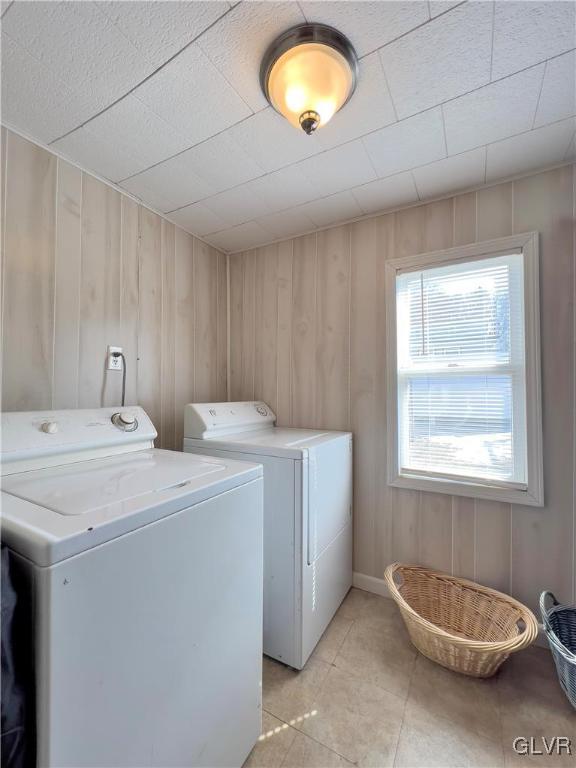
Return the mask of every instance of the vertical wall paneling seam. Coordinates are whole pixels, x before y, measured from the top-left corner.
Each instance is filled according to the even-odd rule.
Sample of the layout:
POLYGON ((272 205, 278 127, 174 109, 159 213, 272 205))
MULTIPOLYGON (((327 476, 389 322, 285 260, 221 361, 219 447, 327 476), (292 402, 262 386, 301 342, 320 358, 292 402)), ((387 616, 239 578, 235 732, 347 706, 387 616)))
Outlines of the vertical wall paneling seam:
MULTIPOLYGON (((118 335, 121 346, 125 349, 125 340, 123 331, 124 311, 123 293, 124 285, 124 265, 125 261, 124 246, 124 230, 125 226, 124 213, 124 205, 121 197, 119 203, 120 225, 120 231, 119 236, 120 240, 119 259, 119 278, 120 282, 119 291, 119 311, 118 315, 119 321, 119 328, 118 335)), ((117 403, 122 406, 121 392, 117 403)), ((126 367, 126 355, 122 362, 124 367, 126 367)), ((115 340, 114 345, 119 344, 115 340)), ((123 370, 122 375, 125 375, 123 370)), ((107 368, 107 360, 106 365, 107 368)))
POLYGON ((142 265, 141 252, 142 230, 142 207, 138 204, 137 215, 137 279, 137 332, 136 337, 137 341, 136 360, 134 361, 136 376, 136 389, 137 401, 139 404, 140 374, 140 348, 139 344, 141 335, 141 319, 140 315, 141 305, 141 271, 142 265))
POLYGON ((81 347, 82 305, 83 255, 84 245, 84 182, 85 176, 83 170, 80 173, 80 243, 79 266, 78 293, 78 304, 79 308, 78 327, 77 364, 76 399, 76 408, 79 404, 81 379, 81 370, 80 366, 81 358, 81 347))
MULTIPOLYGON (((573 259, 575 263, 575 267, 573 271, 573 369, 574 385, 573 402, 573 456, 576 457, 576 162, 572 167, 572 174, 573 182, 572 186, 573 202, 573 218, 572 222, 573 234, 573 259)), ((573 577, 572 600, 572 604, 576 603, 576 459, 573 463, 573 542, 572 573, 573 577)))
POLYGON ((280 246, 277 246, 276 261, 275 283, 276 303, 276 315, 275 338, 275 410, 278 419, 279 406, 279 385, 279 331, 280 309, 280 294, 279 283, 281 271, 280 263, 281 255, 281 251, 280 246))
POLYGON ((192 265, 192 293, 193 297, 192 320, 193 327, 192 331, 193 347, 193 363, 192 386, 193 400, 195 403, 197 399, 196 394, 197 363, 196 356, 196 333, 198 325, 197 322, 197 306, 198 304, 196 292, 196 273, 197 261, 196 257, 197 243, 196 237, 193 236, 192 255, 193 262, 192 265))
POLYGON ((351 401, 351 391, 352 373, 351 369, 352 363, 352 274, 352 225, 348 224, 346 227, 348 235, 348 328, 347 351, 347 430, 351 429, 352 416, 351 412, 352 408, 351 401))
POLYGON ((293 330, 293 312, 294 290, 294 238, 291 241, 291 252, 290 277, 291 283, 290 300, 289 307, 290 305, 289 331, 290 335, 289 346, 289 393, 288 402, 289 416, 288 425, 293 427, 293 410, 292 405, 293 383, 293 371, 294 367, 293 360, 293 341, 294 337, 293 330))
POLYGON ((231 313, 230 304, 230 255, 226 253, 226 349, 226 397, 229 402, 231 398, 231 356, 230 351, 231 347, 230 340, 230 329, 231 325, 230 318, 231 313))
POLYGON ((1 240, 0 267, 0 402, 3 402, 2 397, 3 363, 4 341, 4 310, 5 262, 6 258, 5 247, 6 213, 6 203, 8 156, 8 129, 0 127, 0 141, 3 141, 3 151, 0 152, 2 159, 1 177, 0 181, 1 185, 1 198, 2 212, 1 216, 2 230, 0 233, 1 240))
MULTIPOLYGON (((164 400, 164 375, 166 364, 166 359, 165 328, 165 308, 164 304, 165 300, 164 285, 165 266, 164 262, 166 255, 164 251, 164 247, 166 239, 165 234, 165 226, 163 220, 160 220, 160 251, 159 255, 160 261, 160 378, 160 391, 159 414, 160 426, 162 430, 160 447, 164 448, 167 439, 164 427, 164 410, 163 406, 164 400)), ((174 447, 172 442, 171 448, 174 447)))
POLYGON ((54 283, 52 313, 52 321, 53 325, 52 336, 52 356, 51 389, 51 408, 54 408, 55 393, 54 388, 55 372, 56 324, 56 316, 58 280, 58 260, 57 256, 58 238, 59 188, 61 159, 57 157, 56 164, 54 199, 55 199, 54 208, 54 270, 53 277, 54 283))
MULTIPOLYGON (((509 589, 511 594, 514 594, 513 554, 514 546, 514 527, 515 505, 511 503, 510 508, 509 522, 510 526, 509 545, 509 589)), ((511 186, 511 227, 510 232, 516 232, 515 225, 515 184, 513 181, 510 186, 511 186)))
MULTIPOLYGON (((314 233, 314 312, 313 316, 314 320, 313 335, 313 348, 316 352, 317 347, 318 333, 318 316, 317 312, 318 304, 318 232, 314 233)), ((317 369, 314 365, 314 376, 312 394, 313 401, 312 403, 313 425, 317 427, 317 416, 318 410, 316 386, 317 378, 317 369)))
POLYGON ((477 501, 475 498, 473 501, 474 517, 473 534, 474 538, 473 559, 473 579, 476 580, 478 571, 477 566, 477 505, 477 501))
MULTIPOLYGON (((196 291, 197 289, 196 275, 197 263, 197 245, 198 241, 196 237, 193 237, 192 258, 192 290, 193 304, 192 321, 193 325, 192 332, 193 354, 193 385, 192 389, 194 401, 196 401, 196 389, 197 343, 197 321, 196 313, 198 304, 196 291)), ((183 414, 179 413, 179 418, 183 419, 183 414)))
POLYGON ((256 399, 256 370, 256 365, 255 365, 257 357, 256 352, 256 334, 257 302, 262 302, 262 297, 257 297, 256 292, 258 286, 257 285, 256 274, 258 261, 257 256, 257 248, 252 251, 252 287, 251 287, 253 299, 252 324, 252 377, 251 375, 252 385, 251 389, 252 393, 252 399, 256 399))

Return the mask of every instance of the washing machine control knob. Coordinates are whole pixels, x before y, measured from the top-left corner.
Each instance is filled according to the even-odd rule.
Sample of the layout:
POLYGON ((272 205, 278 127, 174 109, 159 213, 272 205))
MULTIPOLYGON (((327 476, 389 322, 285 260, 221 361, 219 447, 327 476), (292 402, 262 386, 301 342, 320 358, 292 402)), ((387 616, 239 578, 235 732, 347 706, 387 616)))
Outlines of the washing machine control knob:
POLYGON ((124 431, 128 432, 136 430, 138 426, 138 422, 136 418, 132 413, 125 411, 113 414, 112 421, 116 427, 124 431))
POLYGON ((59 428, 57 422, 46 421, 48 422, 42 423, 41 427, 42 431, 48 434, 53 434, 57 433, 59 428))

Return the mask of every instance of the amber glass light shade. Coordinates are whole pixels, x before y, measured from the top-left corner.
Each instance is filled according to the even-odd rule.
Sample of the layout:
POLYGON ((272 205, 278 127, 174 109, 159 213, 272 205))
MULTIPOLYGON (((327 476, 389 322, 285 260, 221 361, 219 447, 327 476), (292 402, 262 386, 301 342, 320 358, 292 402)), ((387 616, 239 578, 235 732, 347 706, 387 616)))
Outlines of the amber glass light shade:
POLYGON ((277 49, 272 45, 266 55, 261 75, 262 86, 270 104, 296 128, 302 128, 308 133, 326 124, 349 99, 355 88, 357 63, 355 54, 349 42, 337 31, 321 25, 304 25, 287 31, 277 42, 277 49))

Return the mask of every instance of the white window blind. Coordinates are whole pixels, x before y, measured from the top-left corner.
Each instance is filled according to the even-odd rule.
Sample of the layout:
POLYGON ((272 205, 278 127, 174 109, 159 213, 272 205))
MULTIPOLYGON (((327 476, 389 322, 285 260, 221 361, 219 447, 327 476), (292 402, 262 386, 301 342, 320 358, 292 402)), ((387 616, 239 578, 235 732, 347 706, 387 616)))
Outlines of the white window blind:
POLYGON ((522 252, 456 262, 414 271, 398 272, 396 276, 396 304, 398 420, 398 462, 401 475, 437 477, 523 489, 527 488, 526 387, 524 321, 524 281, 522 252))

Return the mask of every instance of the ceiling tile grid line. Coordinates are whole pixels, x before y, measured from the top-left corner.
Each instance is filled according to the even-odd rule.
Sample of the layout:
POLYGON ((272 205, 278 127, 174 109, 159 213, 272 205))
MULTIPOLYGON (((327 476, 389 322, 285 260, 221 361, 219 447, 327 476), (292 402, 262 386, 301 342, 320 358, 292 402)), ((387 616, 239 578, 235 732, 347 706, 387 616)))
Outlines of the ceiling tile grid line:
MULTIPOLYGON (((98 112, 67 132, 49 142, 49 145, 67 137, 68 135, 85 126, 108 111, 135 92, 135 91, 157 75, 174 60, 189 48, 209 29, 220 21, 225 15, 229 13, 232 9, 229 5, 222 2, 222 5, 228 5, 228 8, 206 29, 201 32, 172 55, 152 72, 98 112)), ((128 38, 125 39, 130 42, 128 38)), ((122 30, 118 30, 122 33, 122 30)))
POLYGON ((244 244, 270 234, 277 236, 392 205, 440 194, 452 184, 454 189, 557 163, 573 154, 576 77, 575 3, 442 1, 391 2, 312 0, 227 4, 196 2, 127 4, 113 0, 77 3, 32 3, 13 3, 3 27, 3 115, 6 123, 46 144, 51 143, 60 154, 104 177, 201 236, 239 228, 244 244), (309 138, 294 129, 266 103, 258 81, 260 58, 271 40, 289 26, 305 21, 331 24, 348 35, 359 54, 361 74, 353 100, 327 125, 309 138))
MULTIPOLYGON (((444 115, 443 113, 444 105, 440 105, 442 114, 442 118, 439 122, 442 128, 442 141, 445 153, 444 157, 453 157, 466 151, 480 148, 488 143, 495 143, 494 141, 490 142, 485 142, 479 143, 456 152, 449 153, 447 148, 446 139, 446 131, 444 115)), ((409 165, 386 173, 379 173, 377 168, 375 168, 369 151, 368 156, 375 171, 377 178, 382 179, 387 178, 405 170, 410 170, 419 166, 429 164, 426 162, 422 163, 418 162, 413 165, 409 165)), ((359 138, 363 141, 367 136, 371 136, 381 131, 385 132, 389 129, 400 127, 404 123, 414 120, 422 115, 434 112, 436 107, 413 116, 397 123, 393 123, 383 129, 379 129, 359 138)), ((280 171, 299 166, 306 161, 296 161, 271 172, 261 174, 261 176, 255 177, 254 181, 258 179, 264 179, 268 177, 272 177, 280 171)), ((212 196, 211 194, 197 200, 189 201, 170 210, 165 211, 166 214, 173 214, 197 202, 207 202, 212 196)), ((514 136, 521 135, 532 130, 532 123, 522 131, 514 134, 514 136)), ((352 144, 360 139, 354 139, 334 148, 337 149, 352 144)), ((242 182, 229 188, 228 192, 242 187, 245 182, 242 182)), ((332 150, 326 150, 313 155, 312 159, 328 153, 332 150)), ((427 149, 429 148, 429 143, 424 135, 424 142, 427 149)), ((442 158, 436 156, 431 162, 442 158)), ((496 140, 507 138, 507 136, 502 136, 496 140)), ((389 142, 392 150, 393 142, 389 142)), ((125 179, 118 183, 123 183, 127 180, 125 179)), ((156 165, 162 165, 161 162, 156 165)), ((142 174, 136 174, 137 177, 142 174)), ((330 196, 326 194, 324 197, 330 196)))
MULTIPOLYGON (((453 7, 444 12, 444 14, 440 14, 440 16, 449 13, 458 9, 461 5, 465 5, 465 3, 461 3, 463 4, 453 6, 453 7)), ((201 37, 205 34, 206 30, 201 33, 200 33, 199 37, 201 37)), ((440 17, 438 16, 434 17, 436 18, 429 20, 433 21, 440 17)), ((406 34, 410 34, 413 30, 409 30, 406 34)), ((219 19, 214 23, 216 24, 221 20, 219 19)), ((391 43, 386 43, 387 46, 391 43)), ((393 42, 395 41, 390 41, 393 42)))
MULTIPOLYGON (((448 199, 455 196, 485 189, 505 182, 518 180, 531 176, 535 171, 527 171, 505 176, 496 180, 488 180, 484 183, 472 185, 465 188, 423 199, 417 196, 410 202, 391 206, 385 209, 380 209, 360 216, 338 221, 338 225, 344 226, 383 215, 398 212, 422 204, 432 203, 448 199)), ((306 231, 301 231, 285 237, 275 236, 269 233, 269 239, 255 240, 246 246, 228 248, 215 245, 205 238, 203 239, 214 247, 218 247, 228 255, 234 255, 244 251, 262 248, 288 240, 318 233, 333 227, 334 224, 318 226, 306 231)), ((576 160, 576 153, 571 159, 558 162, 541 169, 542 172, 573 164, 576 160)), ((224 231, 229 233, 233 229, 240 229, 255 222, 246 222, 248 223, 224 231)), ((576 141, 576 132, 574 138, 576 141)))
POLYGON ((531 127, 534 128, 535 126, 543 90, 548 66, 548 60, 544 62, 542 76, 536 104, 535 108, 531 127))
POLYGON ((492 82, 493 70, 494 41, 495 19, 496 5, 495 0, 493 0, 492 5, 492 32, 490 52, 490 82, 492 82))
MULTIPOLYGON (((168 160, 175 155, 171 155, 173 156, 169 156, 163 160, 161 160, 156 163, 155 164, 142 169, 138 170, 138 173, 142 173, 148 169, 148 168, 153 167, 159 163, 164 161, 164 160, 168 160)), ((117 179, 119 178, 112 179, 115 181, 123 181, 129 178, 131 178, 131 176, 127 176, 123 178, 125 179, 117 179)), ((448 13, 453 10, 461 6, 456 6, 452 8, 444 12, 444 13, 448 13)), ((249 119, 250 115, 243 119, 249 119)), ((187 150, 181 150, 178 154, 187 150)), ((221 130, 227 130, 227 128, 225 128, 221 130)), ((439 16, 434 17, 437 18, 439 18, 439 16)), ((410 32, 405 33, 408 34, 410 34, 410 32)), ((238 121, 241 122, 242 122, 242 120, 238 121)), ((456 97, 454 98, 458 98, 460 97, 456 97)), ((205 33, 200 33, 203 34, 205 33)), ((352 138, 351 141, 353 140, 352 138)), ((134 175, 136 174, 131 174, 134 175)))
MULTIPOLYGON (((507 139, 470 150, 422 165, 413 168, 408 171, 381 178, 374 181, 352 187, 348 190, 355 197, 365 215, 372 212, 365 209, 357 197, 360 190, 378 182, 384 182, 407 173, 414 175, 420 171, 427 172, 440 164, 452 161, 464 161, 473 160, 472 155, 476 154, 475 159, 475 168, 474 181, 458 185, 454 191, 459 191, 466 188, 476 187, 489 181, 487 177, 487 161, 488 151, 491 146, 499 145, 509 141, 507 139)), ((274 215, 295 211, 302 209, 302 214, 309 205, 331 199, 341 193, 335 193, 316 198, 312 202, 279 210, 274 215)), ((436 195, 436 193, 421 191, 415 178, 414 180, 417 193, 417 200, 422 201, 436 195)), ((576 133, 576 128, 570 132, 566 145, 566 150, 561 150, 561 161, 567 158, 573 138, 576 133)), ((203 233, 207 237, 220 234, 230 229, 229 226, 219 230, 203 233)), ((257 219, 246 219, 235 224, 234 226, 244 225, 257 219)), ((526 131, 523 136, 531 134, 540 129, 526 131)), ((567 121, 558 121, 557 126, 567 121)), ((446 190, 441 194, 448 194, 446 190)), ((171 212, 165 215, 171 216, 171 212)), ((544 126, 548 128, 552 126, 544 126)))
MULTIPOLYGON (((204 143, 210 139, 236 127, 264 111, 272 109, 272 107, 266 107, 258 112, 248 115, 232 125, 222 129, 221 131, 206 139, 158 162, 130 176, 117 180, 118 183, 122 183, 134 177, 140 175, 162 163, 171 160, 189 150, 193 149, 200 144, 204 143)), ((529 70, 535 69, 542 66, 543 61, 535 65, 532 65, 520 71, 486 84, 472 90, 449 99, 435 106, 442 107, 443 111, 445 106, 451 103, 475 93, 491 87, 508 80, 529 70)), ((343 146, 359 139, 363 139, 389 126, 384 126, 372 130, 324 150, 318 151, 315 155, 321 154, 335 148, 343 146)), ((431 107, 420 111, 389 124, 388 125, 400 124, 427 112, 431 111, 435 107, 431 107)), ((572 52, 576 49, 552 57, 549 61, 560 58, 572 52)), ((280 166, 277 170, 296 164, 301 161, 293 161, 295 162, 280 166)), ((178 207, 185 207, 190 202, 178 207)), ((543 84, 544 74, 542 77, 542 86, 543 84)))

